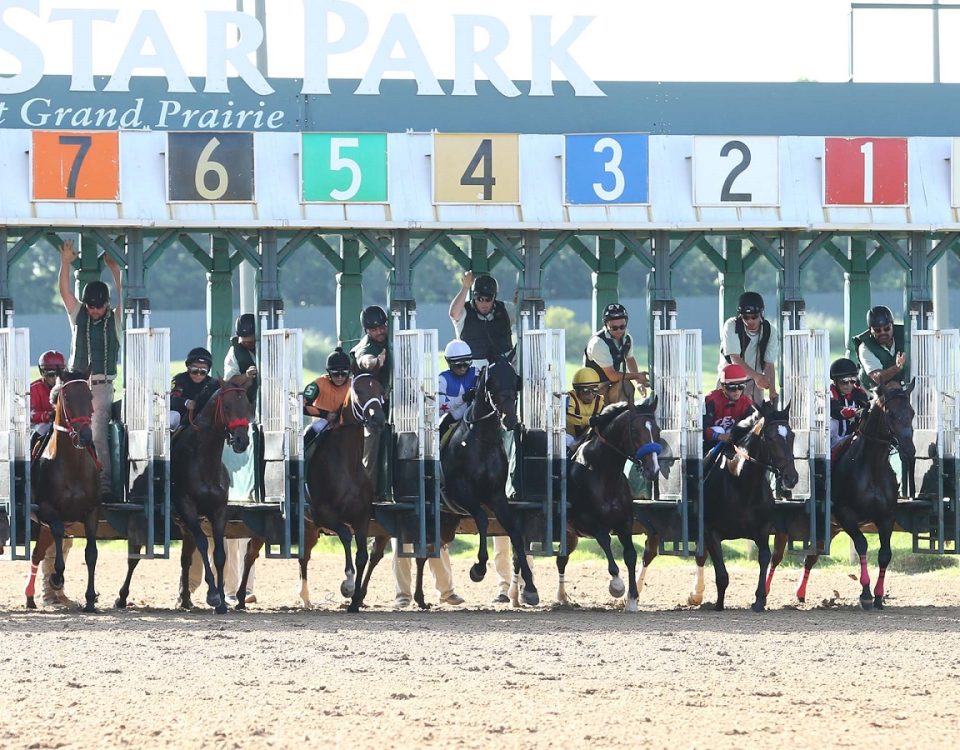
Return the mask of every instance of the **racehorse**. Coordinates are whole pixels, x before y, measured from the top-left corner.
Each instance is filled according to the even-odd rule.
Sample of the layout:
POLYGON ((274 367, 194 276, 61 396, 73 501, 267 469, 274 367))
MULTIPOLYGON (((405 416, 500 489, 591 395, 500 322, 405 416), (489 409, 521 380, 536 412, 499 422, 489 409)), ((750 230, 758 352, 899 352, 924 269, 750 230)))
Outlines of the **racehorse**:
MULTIPOLYGON (((441 450, 441 463, 443 478, 441 493, 447 508, 458 515, 473 517, 480 537, 477 563, 470 567, 470 579, 476 583, 484 579, 488 560, 487 539, 488 518, 487 509, 491 510, 511 540, 514 554, 514 571, 523 578, 523 603, 533 606, 539 603, 539 597, 526 556, 525 543, 519 521, 514 517, 505 493, 508 468, 508 460, 503 444, 503 430, 513 430, 517 424, 517 395, 519 388, 519 376, 507 357, 499 356, 482 369, 478 379, 475 395, 463 418, 451 429, 452 433, 441 450)), ((422 562, 418 560, 418 584, 422 583, 422 562)), ((423 601, 422 588, 418 585, 418 603, 423 601)))
MULTIPOLYGON (((228 381, 222 381, 192 424, 177 435, 171 450, 171 497, 183 538, 181 553, 181 576, 178 606, 185 609, 192 607, 189 585, 189 572, 194 550, 199 550, 208 589, 206 601, 219 614, 224 614, 227 609, 223 587, 223 571, 225 560, 224 537, 230 478, 221 460, 225 442, 237 453, 245 452, 249 443, 248 429, 251 408, 247 389, 254 382, 244 374, 237 374, 228 381), (215 579, 209 563, 207 539, 200 524, 200 516, 206 517, 211 525, 214 544, 214 564, 217 574, 215 579)), ((128 571, 115 604, 119 608, 125 608, 133 573, 139 561, 140 543, 131 537, 129 544, 131 555, 128 561, 128 571)))
MULTIPOLYGON (((308 525, 303 549, 300 559, 301 598, 305 606, 311 606, 307 573, 312 550, 318 540, 321 529, 331 530, 339 537, 345 552, 345 579, 340 586, 341 594, 352 599, 347 611, 358 612, 365 596, 369 576, 382 554, 372 559, 367 577, 363 579, 364 569, 368 562, 367 535, 375 492, 375 484, 363 466, 364 428, 373 433, 373 439, 377 439, 385 423, 383 387, 372 371, 359 373, 353 377, 347 398, 341 410, 340 420, 315 439, 319 441, 306 470, 306 480, 313 524, 308 525), (351 555, 352 536, 357 543, 355 565, 351 555)), ((245 609, 246 587, 249 573, 265 541, 262 537, 253 537, 249 544, 237 598, 237 609, 245 609)))
MULTIPOLYGON (((860 561, 861 606, 865 609, 883 607, 884 585, 886 570, 892 557, 891 544, 898 494, 898 480, 888 460, 891 450, 897 450, 903 467, 912 466, 915 456, 912 425, 914 414, 909 398, 916 382, 912 379, 905 389, 897 385, 878 386, 866 417, 862 420, 848 447, 833 464, 831 472, 831 504, 834 521, 831 528, 832 538, 842 529, 853 541, 860 561), (874 592, 870 594, 870 579, 867 564, 867 541, 859 526, 864 523, 873 523, 877 529, 880 545, 878 556, 879 571, 874 592)), ((804 571, 796 593, 799 601, 804 603, 810 574, 820 555, 816 553, 805 557, 804 571)), ((767 591, 775 569, 782 559, 787 542, 787 534, 778 534, 767 585, 767 591)))
MULTIPOLYGON (((652 481, 661 470, 658 457, 661 451, 660 430, 654 417, 658 399, 654 396, 635 406, 623 402, 605 407, 599 416, 593 432, 577 446, 569 462, 567 481, 568 515, 568 555, 556 557, 559 580, 558 600, 562 603, 567 601, 564 585, 565 569, 570 555, 576 549, 578 536, 593 536, 606 554, 610 578, 609 593, 616 598, 622 597, 626 590, 612 553, 610 531, 615 532, 623 547, 623 558, 629 574, 629 592, 625 605, 625 611, 637 611, 638 590, 636 576, 637 553, 633 543, 633 494, 623 470, 627 460, 637 464, 646 480, 652 481)), ((651 539, 656 538, 648 534, 648 547, 651 539)))
POLYGON ((698 605, 702 602, 704 587, 704 568, 707 552, 713 561, 717 591, 716 611, 722 611, 729 577, 722 558, 722 540, 744 538, 752 540, 758 546, 759 580, 752 611, 762 612, 766 604, 766 576, 771 557, 769 539, 773 529, 775 501, 766 473, 773 472, 787 489, 794 487, 800 479, 794 464, 794 434, 789 425, 789 405, 779 412, 773 402, 764 402, 758 406, 757 412, 734 427, 731 442, 732 450, 719 455, 706 467, 703 485, 705 550, 696 556, 697 572, 694 592, 688 598, 688 604, 698 605))
POLYGON ((31 468, 32 495, 38 520, 48 528, 42 528, 32 554, 30 574, 25 591, 27 608, 35 609, 34 588, 37 570, 51 543, 55 545, 56 557, 50 583, 53 590, 61 590, 64 584, 65 563, 63 558, 64 522, 83 522, 86 540, 85 559, 88 576, 84 612, 95 612, 96 595, 94 580, 98 554, 96 542, 100 508, 100 465, 93 444, 91 421, 93 406, 89 384, 81 373, 66 371, 60 374, 50 398, 56 401, 52 434, 40 458, 31 468))

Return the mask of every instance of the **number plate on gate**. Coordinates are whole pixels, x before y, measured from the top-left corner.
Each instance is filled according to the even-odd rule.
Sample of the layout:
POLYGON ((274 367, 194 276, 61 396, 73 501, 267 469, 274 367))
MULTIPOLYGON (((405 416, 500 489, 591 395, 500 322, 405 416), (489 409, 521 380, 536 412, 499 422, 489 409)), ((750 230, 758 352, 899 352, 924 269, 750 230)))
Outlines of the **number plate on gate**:
POLYGON ((252 133, 224 132, 205 132, 201 133, 169 133, 167 153, 168 171, 168 200, 174 202, 249 202, 254 200, 254 146, 252 133))
POLYGON ((648 174, 649 156, 649 135, 637 133, 615 134, 577 134, 565 136, 564 163, 564 189, 565 203, 569 205, 644 204, 649 202, 648 174))
POLYGON ((88 201, 118 201, 120 196, 119 171, 119 133, 113 132, 33 131, 32 136, 31 163, 31 199, 35 201, 51 200, 88 201))

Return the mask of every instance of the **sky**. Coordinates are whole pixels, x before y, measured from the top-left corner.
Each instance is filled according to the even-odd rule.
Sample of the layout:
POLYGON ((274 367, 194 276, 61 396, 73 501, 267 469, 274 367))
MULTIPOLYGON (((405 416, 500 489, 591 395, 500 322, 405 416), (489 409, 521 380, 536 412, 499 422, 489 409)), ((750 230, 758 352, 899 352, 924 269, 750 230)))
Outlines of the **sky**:
MULTIPOLYGON (((454 14, 490 15, 505 23, 510 35, 508 47, 497 58, 508 76, 516 80, 530 79, 531 15, 549 15, 556 37, 579 15, 595 16, 570 49, 575 59, 593 80, 680 81, 792 81, 802 79, 830 82, 849 80, 850 0, 532 0, 349 0, 366 15, 370 31, 355 51, 330 57, 330 77, 362 77, 392 15, 405 14, 438 79, 454 77, 454 14)), ((46 73, 70 73, 72 43, 67 23, 49 21, 51 10, 67 8, 117 9, 116 22, 94 24, 94 73, 111 73, 142 10, 156 9, 189 75, 204 75, 206 11, 235 11, 238 0, 0 0, 4 24, 42 47, 46 73), (37 5, 38 15, 23 8, 37 5)), ((932 81, 932 12, 919 10, 855 10, 855 81, 932 81)), ((300 77, 304 71, 303 0, 266 0, 270 77, 300 77)), ((960 38, 960 11, 941 11, 941 81, 960 82, 960 46, 949 42, 960 38)), ((18 65, 10 54, 0 49, 0 72, 14 72, 18 65)), ((335 16, 330 34, 339 35, 340 27, 335 16)), ((255 0, 241 0, 252 15, 255 0)))

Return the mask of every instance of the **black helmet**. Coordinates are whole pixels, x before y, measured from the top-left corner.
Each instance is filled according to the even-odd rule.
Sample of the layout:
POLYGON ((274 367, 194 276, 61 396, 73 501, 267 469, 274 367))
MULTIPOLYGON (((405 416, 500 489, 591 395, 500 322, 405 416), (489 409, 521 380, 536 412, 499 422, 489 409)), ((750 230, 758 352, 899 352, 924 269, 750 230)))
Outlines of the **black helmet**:
POLYGON ((739 299, 737 310, 738 314, 761 314, 764 310, 764 302, 762 297, 758 292, 749 291, 742 294, 739 299))
POLYGON ((371 305, 362 310, 360 316, 360 321, 363 328, 367 330, 381 326, 386 326, 387 322, 387 315, 383 308, 377 305, 371 305))
POLYGON ((605 323, 611 320, 622 319, 628 319, 627 309, 621 303, 610 303, 604 309, 602 315, 602 320, 605 323))
POLYGON ((498 281, 488 274, 479 274, 474 279, 471 291, 474 298, 480 296, 496 298, 498 294, 498 281))
POLYGON ((840 358, 831 363, 829 374, 831 379, 854 377, 858 376, 858 367, 853 361, 847 358, 840 358))
POLYGON ((329 354, 326 360, 326 371, 337 370, 343 370, 350 371, 351 363, 349 356, 345 353, 341 347, 337 347, 334 351, 329 354))
POLYGON ((212 366, 212 355, 206 348, 200 347, 192 348, 185 359, 185 366, 189 367, 192 363, 201 363, 206 364, 208 368, 212 366))
POLYGON ((893 324, 893 317, 892 312, 886 305, 878 305, 871 308, 867 314, 867 322, 869 327, 874 328, 881 327, 893 324))
POLYGON ((245 313, 237 317, 235 324, 235 335, 238 337, 246 337, 255 336, 256 332, 256 319, 254 314, 250 313, 245 313))
POLYGON ((83 291, 81 300, 83 304, 88 304, 96 307, 100 307, 108 303, 110 296, 109 289, 105 283, 101 281, 93 281, 86 284, 83 291))

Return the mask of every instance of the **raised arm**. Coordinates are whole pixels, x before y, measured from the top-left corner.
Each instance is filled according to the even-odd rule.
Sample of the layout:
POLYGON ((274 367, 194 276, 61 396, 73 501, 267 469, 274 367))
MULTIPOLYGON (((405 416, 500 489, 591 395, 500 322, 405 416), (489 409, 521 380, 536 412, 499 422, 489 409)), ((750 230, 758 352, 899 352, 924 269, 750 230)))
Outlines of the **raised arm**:
POLYGON ((113 278, 117 296, 116 310, 122 310, 123 306, 123 299, 121 279, 121 270, 119 265, 115 259, 109 253, 105 253, 104 256, 105 263, 110 271, 113 278))
POLYGON ((452 300, 448 312, 450 319, 455 323, 460 319, 463 314, 466 298, 474 280, 474 275, 472 271, 468 271, 463 274, 462 288, 452 300))
POLYGON ((73 285, 71 276, 72 264, 77 255, 74 248, 74 244, 72 240, 65 240, 60 248, 61 262, 58 281, 59 291, 62 302, 68 315, 72 315, 78 306, 79 302, 73 292, 73 285))

